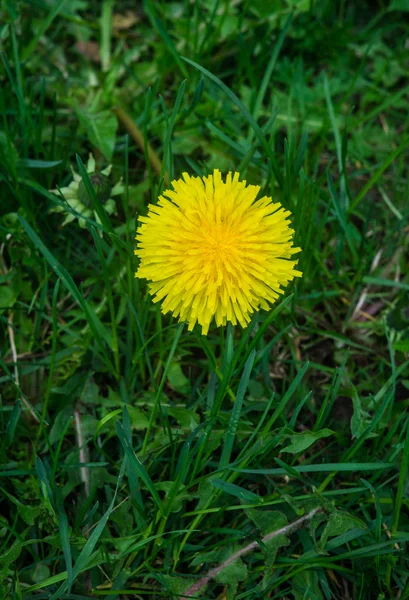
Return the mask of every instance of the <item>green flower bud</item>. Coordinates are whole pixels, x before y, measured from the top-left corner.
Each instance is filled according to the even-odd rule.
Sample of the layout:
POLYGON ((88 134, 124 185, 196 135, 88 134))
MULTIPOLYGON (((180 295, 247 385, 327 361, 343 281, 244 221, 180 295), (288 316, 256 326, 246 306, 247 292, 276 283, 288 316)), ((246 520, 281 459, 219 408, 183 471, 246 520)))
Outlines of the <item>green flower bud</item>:
MULTIPOLYGON (((103 204, 109 199, 112 190, 112 186, 109 178, 101 173, 90 173, 89 177, 95 191, 97 200, 103 204)), ((92 200, 89 195, 83 180, 79 184, 78 191, 78 195, 81 203, 88 207, 92 208, 92 200)))

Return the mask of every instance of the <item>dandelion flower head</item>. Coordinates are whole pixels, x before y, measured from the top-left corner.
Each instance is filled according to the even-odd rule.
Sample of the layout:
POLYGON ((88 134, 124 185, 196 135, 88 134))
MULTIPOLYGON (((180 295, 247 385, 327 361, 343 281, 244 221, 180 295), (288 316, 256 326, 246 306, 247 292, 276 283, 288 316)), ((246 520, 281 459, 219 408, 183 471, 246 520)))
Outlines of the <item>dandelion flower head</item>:
POLYGON ((255 311, 268 308, 283 293, 283 289, 295 276, 302 276, 291 256, 301 250, 292 246, 293 233, 288 218, 291 213, 269 197, 257 198, 260 187, 239 180, 239 173, 228 173, 224 182, 218 169, 206 177, 192 177, 184 173, 183 178, 172 182, 173 190, 166 190, 155 205, 149 205, 147 216, 139 217, 136 254, 141 260, 136 276, 147 279, 149 290, 154 302, 162 301, 162 313, 170 312, 181 321, 187 321, 189 330, 197 323, 201 324, 203 334, 207 334, 210 325, 214 318, 217 326, 225 325, 229 322, 246 327, 255 311))

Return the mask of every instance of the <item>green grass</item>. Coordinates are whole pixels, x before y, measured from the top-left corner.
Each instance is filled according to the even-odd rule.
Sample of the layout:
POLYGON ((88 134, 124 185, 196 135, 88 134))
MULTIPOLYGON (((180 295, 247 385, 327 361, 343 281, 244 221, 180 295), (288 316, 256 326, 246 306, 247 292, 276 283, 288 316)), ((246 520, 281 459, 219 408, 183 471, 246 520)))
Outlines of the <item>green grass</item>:
POLYGON ((0 466, 0 599, 190 598, 190 588, 202 598, 284 598, 303 600, 409 598, 409 319, 408 310, 409 202, 408 40, 407 2, 397 0, 357 2, 320 0, 133 2, 125 0, 25 1, 4 1, 0 8, 0 466), (181 172, 203 175, 216 168, 236 171, 291 211, 303 275, 270 312, 260 311, 247 329, 212 327, 207 338, 177 322, 151 302, 144 283, 133 276, 138 265, 133 253, 136 219, 181 172), (62 228, 63 217, 76 212, 49 190, 71 183, 70 165, 82 176, 95 212, 81 229, 76 218, 62 228), (112 183, 124 178, 125 194, 116 197, 116 215, 110 216, 100 204, 84 169, 91 151, 100 170, 113 163, 112 183), (217 569, 236 554, 236 559, 223 569, 217 569))

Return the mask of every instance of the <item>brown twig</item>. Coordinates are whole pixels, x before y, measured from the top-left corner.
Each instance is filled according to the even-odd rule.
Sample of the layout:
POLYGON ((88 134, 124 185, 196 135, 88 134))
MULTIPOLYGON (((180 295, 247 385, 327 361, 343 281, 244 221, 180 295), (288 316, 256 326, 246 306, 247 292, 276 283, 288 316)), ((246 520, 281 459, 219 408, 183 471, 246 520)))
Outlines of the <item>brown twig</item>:
MULTIPOLYGON (((75 427, 77 440, 77 444, 79 449, 79 458, 81 464, 87 463, 88 459, 88 455, 87 450, 83 436, 80 413, 78 409, 74 409, 74 413, 75 427)), ((85 465, 80 468, 80 473, 81 479, 84 484, 85 494, 88 499, 90 489, 89 482, 89 474, 88 469, 85 465)))
POLYGON ((15 383, 19 386, 20 384, 19 379, 19 375, 17 358, 17 354, 14 335, 13 320, 14 315, 13 311, 11 311, 8 318, 8 323, 7 325, 11 351, 14 369, 14 377, 15 383))
MULTIPOLYGON (((357 319, 362 313, 368 311, 362 311, 362 307, 363 307, 367 297, 369 290, 370 286, 366 286, 362 291, 360 297, 350 318, 352 321, 357 319)), ((378 267, 382 254, 383 250, 381 247, 376 254, 373 260, 370 268, 370 272, 373 272, 378 267)))
MULTIPOLYGON (((10 311, 7 321, 7 327, 14 370, 14 379, 16 386, 20 389, 18 362, 18 357, 15 340, 13 322, 14 312, 10 311)), ((40 422, 38 417, 22 393, 21 392, 20 397, 22 402, 26 407, 34 419, 38 422, 40 422)), ((7 275, 8 271, 3 255, 5 247, 5 243, 2 243, 0 247, 0 260, 4 274, 7 275)), ((11 233, 5 237, 8 242, 11 238, 11 233)))
MULTIPOLYGON (((239 558, 247 554, 261 545, 258 541, 255 541, 234 553, 225 561, 209 571, 207 575, 203 577, 189 587, 180 598, 191 598, 193 595, 201 590, 213 579, 218 575, 227 567, 239 558)), ((261 541, 264 544, 270 540, 280 535, 287 535, 300 528, 306 521, 310 520, 313 516, 322 511, 322 507, 317 507, 299 519, 283 527, 264 536, 261 541)))
MULTIPOLYGON (((114 111, 118 119, 133 139, 139 146, 144 153, 145 151, 145 140, 143 134, 136 125, 130 115, 122 108, 117 106, 114 111)), ((161 174, 162 165, 160 160, 156 153, 149 143, 147 145, 147 152, 149 161, 154 171, 159 175, 161 174)), ((164 176, 165 185, 168 185, 168 177, 166 172, 164 176)))

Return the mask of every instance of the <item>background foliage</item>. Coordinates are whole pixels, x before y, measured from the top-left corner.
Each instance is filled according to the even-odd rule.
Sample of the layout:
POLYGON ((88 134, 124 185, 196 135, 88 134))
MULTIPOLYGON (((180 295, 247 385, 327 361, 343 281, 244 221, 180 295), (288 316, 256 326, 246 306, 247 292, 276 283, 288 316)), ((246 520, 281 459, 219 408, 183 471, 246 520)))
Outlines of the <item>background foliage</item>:
POLYGON ((409 359, 408 268, 409 25, 407 1, 260 0, 155 2, 69 0, 3 0, 0 15, 0 115, 0 338, 1 342, 0 469, 0 599, 175 598, 235 551, 317 508, 318 512, 293 533, 275 538, 232 564, 200 591, 203 598, 381 599, 409 597, 408 560, 409 359), (204 174, 215 168, 236 170, 292 211, 303 277, 272 311, 258 314, 248 329, 211 329, 208 339, 177 324, 150 302, 144 283, 135 279, 134 239, 136 220, 172 178, 184 172, 204 174), (47 191, 71 182, 70 165, 81 172, 91 151, 100 169, 113 162, 113 183, 123 177, 126 189, 110 219, 99 206, 103 226, 91 218, 83 230, 76 220, 62 228, 64 201, 47 191))

